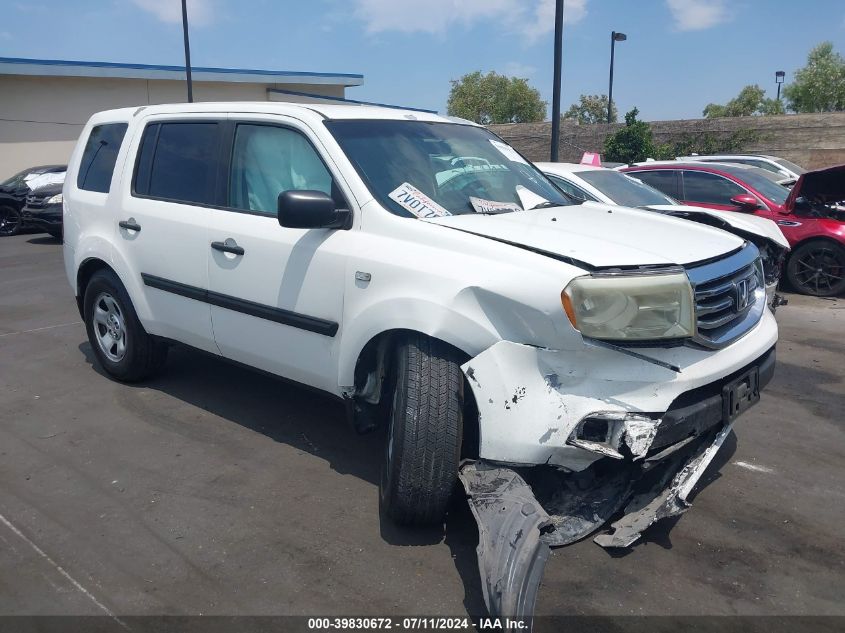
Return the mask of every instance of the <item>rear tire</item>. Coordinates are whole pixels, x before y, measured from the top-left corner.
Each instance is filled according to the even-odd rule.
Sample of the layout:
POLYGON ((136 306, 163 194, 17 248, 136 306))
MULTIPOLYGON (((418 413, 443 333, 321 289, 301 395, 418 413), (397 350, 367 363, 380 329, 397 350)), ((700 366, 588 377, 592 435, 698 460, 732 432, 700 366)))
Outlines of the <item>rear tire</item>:
POLYGON ((84 318, 90 344, 102 368, 111 376, 121 381, 132 382, 148 378, 160 370, 166 360, 167 346, 151 337, 144 329, 139 320, 126 290, 115 274, 109 270, 101 270, 94 273, 85 289, 84 298, 84 318))
POLYGON ((393 403, 387 433, 385 460, 382 469, 380 496, 383 509, 399 525, 422 525, 442 523, 457 477, 462 437, 463 379, 458 352, 444 343, 421 335, 412 335, 399 342, 394 365, 393 403))
POLYGON ((22 220, 20 211, 12 207, 4 206, 0 208, 0 236, 13 236, 18 234, 21 230, 22 220))
POLYGON ((801 245, 790 254, 787 266, 787 277, 794 290, 803 294, 823 297, 839 295, 845 291, 845 248, 838 244, 824 240, 812 240, 801 245))

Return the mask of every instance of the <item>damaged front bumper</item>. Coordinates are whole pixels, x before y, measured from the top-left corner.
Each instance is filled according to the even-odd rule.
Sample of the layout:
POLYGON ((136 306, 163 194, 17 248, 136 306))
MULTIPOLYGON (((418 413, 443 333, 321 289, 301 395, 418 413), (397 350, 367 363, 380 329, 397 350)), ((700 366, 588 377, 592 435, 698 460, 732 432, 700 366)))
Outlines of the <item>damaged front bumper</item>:
POLYGON ((484 599, 490 614, 495 617, 528 618, 532 616, 542 575, 552 548, 569 544, 594 532, 624 507, 624 516, 611 524, 611 532, 597 535, 593 541, 605 548, 627 547, 634 543, 646 528, 661 519, 682 514, 690 507, 689 496, 731 431, 730 423, 687 444, 650 471, 648 461, 636 471, 629 463, 612 471, 598 472, 587 471, 563 477, 548 470, 537 472, 519 472, 515 469, 485 462, 466 463, 461 469, 460 477, 478 525, 479 541, 477 552, 484 599))
POLYGON ((476 403, 479 419, 479 458, 489 461, 516 466, 551 465, 573 472, 582 471, 601 458, 641 460, 651 451, 715 425, 723 418, 723 388, 753 366, 759 371, 758 389, 764 387, 773 373, 777 327, 772 313, 766 310, 753 330, 732 345, 717 351, 687 347, 623 350, 585 343, 572 350, 552 350, 501 340, 462 366, 476 403))
POLYGON ((611 524, 611 532, 597 535, 595 542, 605 548, 626 547, 634 543, 649 525, 663 518, 679 515, 689 507, 689 495, 730 432, 735 418, 755 403, 774 373, 776 329, 773 316, 767 310, 757 327, 733 345, 717 352, 684 348, 638 350, 632 355, 623 350, 587 346, 580 350, 556 351, 506 342, 496 344, 463 366, 479 412, 479 461, 465 463, 459 474, 479 527, 479 565, 486 601, 492 616, 530 617, 549 548, 576 542, 597 530, 621 512, 623 516, 611 524))

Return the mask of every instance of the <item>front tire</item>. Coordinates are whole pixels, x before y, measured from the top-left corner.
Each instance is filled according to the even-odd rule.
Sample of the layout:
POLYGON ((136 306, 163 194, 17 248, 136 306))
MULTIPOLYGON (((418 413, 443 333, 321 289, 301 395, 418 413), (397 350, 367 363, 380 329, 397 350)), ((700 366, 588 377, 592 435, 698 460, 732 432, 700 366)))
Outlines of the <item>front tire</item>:
POLYGON ((13 236, 18 234, 21 229, 22 221, 20 211, 12 207, 4 206, 0 208, 0 236, 13 236))
POLYGON ((787 267, 787 275, 790 283, 795 290, 803 294, 823 297, 839 295, 845 291, 845 248, 838 244, 824 240, 812 240, 800 246, 790 255, 787 267))
POLYGON ((148 378, 160 370, 166 360, 167 346, 153 339, 144 329, 139 320, 126 290, 115 274, 108 270, 100 270, 91 277, 84 294, 84 311, 86 328, 90 344, 102 368, 111 376, 121 381, 132 382, 148 378))
POLYGON ((380 494, 382 506, 388 516, 401 525, 424 525, 442 523, 457 477, 462 437, 463 415, 463 375, 458 352, 444 343, 421 335, 412 335, 402 340, 398 347, 394 365, 395 381, 393 391, 393 403, 387 432, 386 453, 381 475, 380 494))

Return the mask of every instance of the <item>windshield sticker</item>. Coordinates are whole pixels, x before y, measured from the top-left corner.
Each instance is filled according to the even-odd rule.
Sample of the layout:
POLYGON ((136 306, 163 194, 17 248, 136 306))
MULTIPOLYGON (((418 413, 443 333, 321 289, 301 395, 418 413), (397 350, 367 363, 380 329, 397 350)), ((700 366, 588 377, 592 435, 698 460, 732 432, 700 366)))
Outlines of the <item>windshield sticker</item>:
POLYGON ((506 158, 511 161, 526 164, 527 162, 517 151, 505 143, 490 138, 489 142, 506 158))
POLYGON ((522 206, 525 210, 530 210, 542 204, 550 202, 548 200, 539 195, 522 185, 517 185, 516 190, 517 195, 522 206))
POLYGON ((517 203, 509 202, 500 202, 487 200, 475 197, 470 197, 469 200, 475 212, 482 214, 494 214, 505 213, 524 210, 517 203))
POLYGON ((417 217, 422 218, 449 216, 451 213, 422 192, 405 181, 399 187, 388 194, 389 198, 417 217))

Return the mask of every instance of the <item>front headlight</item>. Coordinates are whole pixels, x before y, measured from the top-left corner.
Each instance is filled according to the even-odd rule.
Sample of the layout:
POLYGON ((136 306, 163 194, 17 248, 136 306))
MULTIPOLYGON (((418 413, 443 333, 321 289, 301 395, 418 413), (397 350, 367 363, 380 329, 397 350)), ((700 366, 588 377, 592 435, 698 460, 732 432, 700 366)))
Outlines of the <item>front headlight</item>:
POLYGON ((64 194, 60 193, 58 194, 53 196, 49 198, 44 202, 47 204, 59 204, 63 203, 63 195, 64 194))
POLYGON ((565 312, 574 327, 587 337, 606 340, 633 341, 686 338, 694 336, 696 332, 693 290, 685 272, 673 272, 664 274, 602 275, 578 277, 568 284, 561 296, 565 312))

